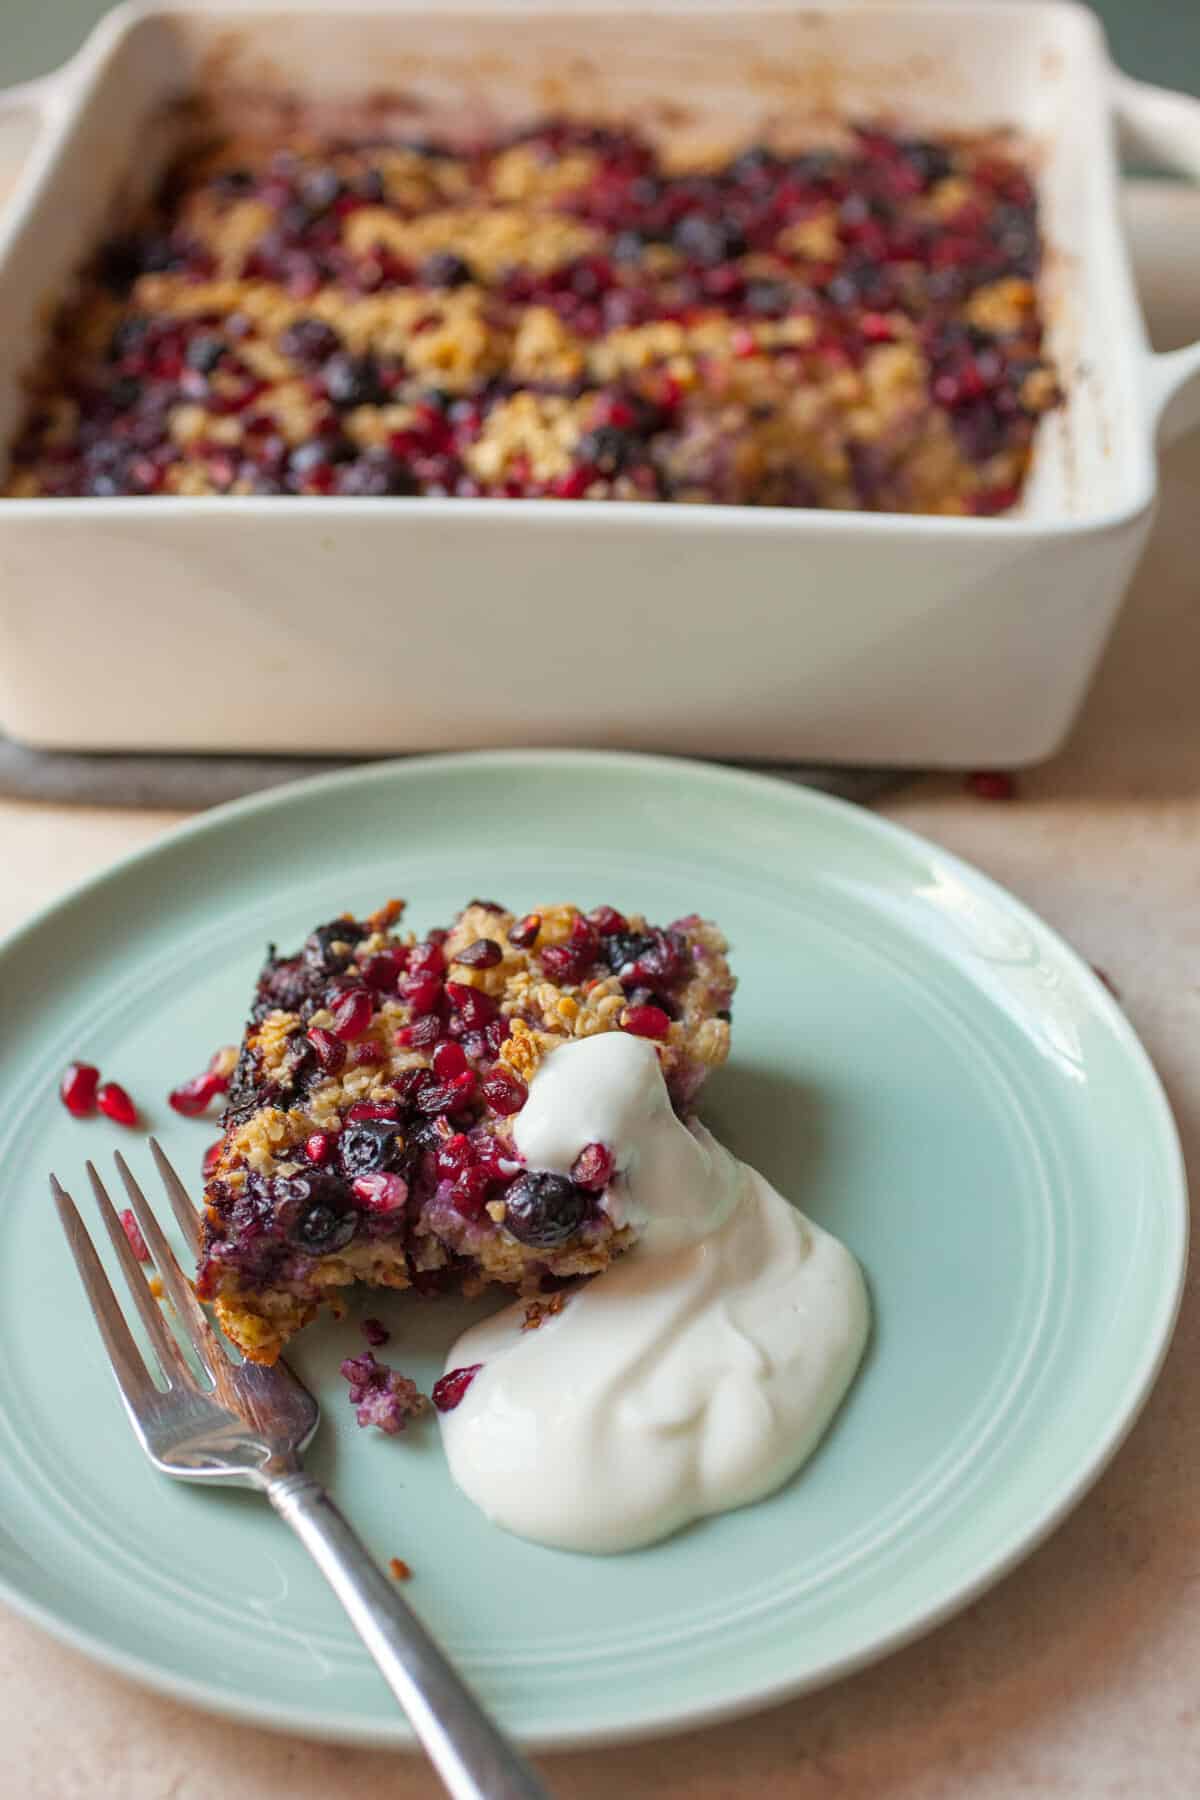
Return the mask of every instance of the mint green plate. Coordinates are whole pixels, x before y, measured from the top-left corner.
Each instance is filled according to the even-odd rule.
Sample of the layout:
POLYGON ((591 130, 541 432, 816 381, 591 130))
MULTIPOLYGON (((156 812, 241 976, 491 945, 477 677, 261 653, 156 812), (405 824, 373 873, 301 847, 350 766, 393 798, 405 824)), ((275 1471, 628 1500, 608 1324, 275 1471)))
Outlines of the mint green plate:
MULTIPOLYGON (((0 1582, 10 1602, 82 1650, 171 1694, 237 1717, 350 1741, 408 1743, 394 1703, 301 1549, 256 1498, 174 1485, 153 1473, 132 1439, 47 1198, 51 1166, 82 1199, 82 1163, 122 1147, 147 1170, 142 1143, 104 1120, 72 1121, 54 1093, 62 1065, 80 1055, 128 1086, 182 1168, 194 1172, 215 1127, 170 1113, 165 1091, 238 1033, 266 940, 290 946, 328 915, 406 894, 415 925, 434 923, 480 891, 524 911, 539 899, 606 900, 662 918, 699 908, 725 925, 740 976, 732 1061, 706 1092, 706 1116, 733 1147, 854 1249, 868 1274, 876 1317, 868 1357, 826 1441, 802 1474, 771 1499, 634 1554, 604 1560, 541 1549, 491 1528, 450 1483, 432 1420, 395 1442, 356 1429, 336 1365, 361 1340, 351 1320, 306 1332, 294 1358, 325 1414, 312 1459, 381 1558, 403 1556, 416 1571, 406 1593, 509 1728, 534 1745, 613 1741, 721 1717, 827 1682, 943 1619, 1008 1569, 1058 1522, 1116 1449, 1146 1396, 1168 1344, 1185 1265, 1186 1195, 1176 1132, 1154 1072, 1118 1007, 1071 951, 1012 898, 945 853, 854 808, 781 783, 699 765, 601 754, 531 753, 419 759, 314 781, 216 811, 81 889, 0 950, 5 1039, 0 1067, 0 1582)), ((401 1364, 427 1385, 471 1309, 369 1297, 361 1308, 388 1318, 401 1364)))

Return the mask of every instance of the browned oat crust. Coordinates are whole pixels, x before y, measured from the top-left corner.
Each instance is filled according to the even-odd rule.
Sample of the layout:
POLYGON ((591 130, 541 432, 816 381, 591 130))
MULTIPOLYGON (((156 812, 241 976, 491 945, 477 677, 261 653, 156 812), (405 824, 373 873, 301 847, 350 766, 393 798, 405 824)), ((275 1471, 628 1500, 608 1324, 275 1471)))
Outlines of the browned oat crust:
POLYGON ((1036 201, 1019 143, 1002 133, 924 139, 880 127, 829 128, 798 153, 757 145, 687 168, 635 132, 578 120, 546 120, 503 138, 420 145, 296 126, 207 138, 183 151, 149 213, 103 247, 63 312, 40 368, 5 490, 11 496, 258 493, 487 496, 691 501, 952 513, 1000 513, 1015 501, 1028 464, 1035 421, 1061 397, 1041 344, 1036 201))

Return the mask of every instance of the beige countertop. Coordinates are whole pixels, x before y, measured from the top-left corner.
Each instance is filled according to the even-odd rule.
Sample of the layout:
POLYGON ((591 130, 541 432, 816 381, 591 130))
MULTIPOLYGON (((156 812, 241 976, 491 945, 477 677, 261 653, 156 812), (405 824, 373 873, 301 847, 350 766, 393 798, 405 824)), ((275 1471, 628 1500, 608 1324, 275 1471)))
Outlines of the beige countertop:
MULTIPOLYGON (((566 1800, 609 1800, 618 1792, 674 1800, 725 1800, 742 1795, 822 1800, 1007 1800, 1039 1794, 1062 1800, 1194 1800, 1200 1789, 1200 1305, 1192 1285, 1163 1375, 1138 1426, 1106 1475, 1044 1547, 963 1615, 913 1646, 831 1689, 737 1723, 643 1746, 542 1759, 552 1789, 566 1800)), ((1150 548, 1078 728, 1061 756, 1023 779, 1013 803, 979 802, 951 778, 921 780, 887 803, 888 814, 966 856, 1028 902, 1113 979, 1164 1080, 1180 1125, 1194 1189, 1200 1184, 1200 433, 1165 458, 1163 503, 1150 548)), ((420 1800, 440 1790, 414 1758, 324 1746, 218 1721, 141 1691, 63 1649, 14 1615, 0 1615, 0 1796, 20 1800, 420 1800)), ((163 832, 176 816, 0 803, 0 931, 73 883, 163 832)), ((1183 336, 1175 295, 1200 292, 1200 205, 1180 191, 1137 198, 1144 279, 1162 337, 1183 336), (1165 274, 1183 239, 1191 244, 1191 282, 1165 274)))

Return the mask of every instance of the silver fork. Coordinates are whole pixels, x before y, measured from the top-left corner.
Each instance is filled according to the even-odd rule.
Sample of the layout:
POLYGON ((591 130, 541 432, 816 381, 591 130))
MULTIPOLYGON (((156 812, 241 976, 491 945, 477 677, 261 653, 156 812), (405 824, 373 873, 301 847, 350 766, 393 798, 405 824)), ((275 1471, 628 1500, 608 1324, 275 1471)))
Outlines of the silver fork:
MULTIPOLYGON (((305 1545, 342 1604, 454 1800, 546 1800, 546 1792, 526 1762, 500 1733, 320 1484, 303 1472, 299 1459, 319 1424, 319 1404, 283 1361, 269 1367, 231 1360, 218 1338, 125 1160, 118 1152, 114 1160, 181 1333, 200 1363, 205 1379, 198 1378, 163 1315, 97 1171, 89 1161, 86 1168, 100 1213, 166 1387, 157 1386, 133 1337, 75 1204, 52 1174, 51 1191, 135 1433, 156 1468, 173 1478, 247 1485, 264 1494, 305 1545)), ((193 1254, 199 1247, 199 1220, 186 1189, 156 1140, 149 1145, 173 1212, 193 1254)))

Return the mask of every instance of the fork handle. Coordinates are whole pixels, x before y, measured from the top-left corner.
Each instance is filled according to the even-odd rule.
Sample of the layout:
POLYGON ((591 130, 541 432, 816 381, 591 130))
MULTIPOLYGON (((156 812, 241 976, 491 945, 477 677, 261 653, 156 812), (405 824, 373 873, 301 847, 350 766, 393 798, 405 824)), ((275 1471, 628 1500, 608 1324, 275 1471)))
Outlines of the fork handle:
POLYGON ((321 1485, 303 1473, 289 1473, 269 1479, 266 1491, 275 1510, 294 1530, 330 1584, 401 1706, 450 1794, 457 1800, 549 1800, 535 1773, 494 1724, 389 1579, 384 1576, 356 1532, 321 1485))

